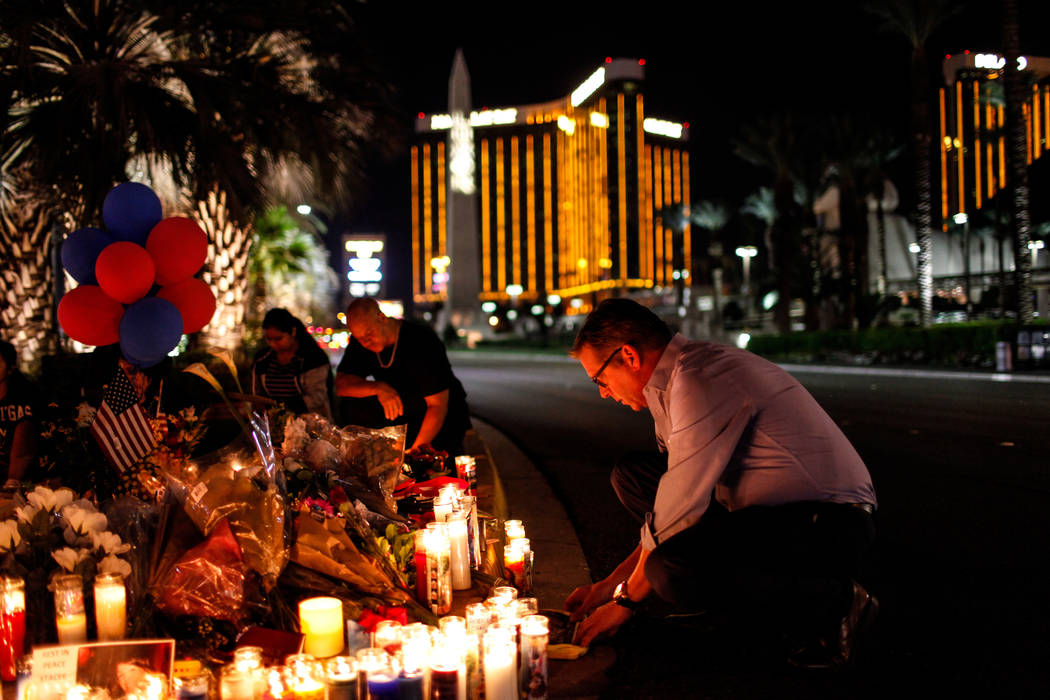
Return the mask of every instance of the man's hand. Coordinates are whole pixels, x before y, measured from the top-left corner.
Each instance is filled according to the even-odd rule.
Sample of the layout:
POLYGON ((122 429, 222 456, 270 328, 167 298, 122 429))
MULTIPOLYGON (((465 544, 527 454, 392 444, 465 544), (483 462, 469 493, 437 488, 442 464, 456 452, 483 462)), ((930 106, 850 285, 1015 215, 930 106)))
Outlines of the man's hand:
POLYGON ((403 405, 398 392, 389 385, 384 382, 376 382, 376 396, 383 408, 386 420, 393 420, 403 414, 403 405))
POLYGON ((613 586, 604 580, 576 588, 566 600, 564 605, 566 610, 571 613, 571 620, 576 621, 581 620, 601 605, 610 600, 613 586))
POLYGON ((590 615, 579 624, 573 644, 586 647, 597 637, 613 635, 623 623, 630 619, 632 612, 626 608, 613 602, 609 602, 599 607, 590 615))

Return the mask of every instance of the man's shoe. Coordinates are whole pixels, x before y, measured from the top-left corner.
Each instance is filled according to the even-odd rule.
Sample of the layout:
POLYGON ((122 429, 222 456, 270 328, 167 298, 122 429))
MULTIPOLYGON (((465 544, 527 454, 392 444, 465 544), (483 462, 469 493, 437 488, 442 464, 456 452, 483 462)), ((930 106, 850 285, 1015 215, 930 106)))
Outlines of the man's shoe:
POLYGON ((858 638, 864 635, 873 624, 878 614, 879 605, 878 600, 867 592, 865 588, 853 580, 853 594, 851 604, 846 616, 841 621, 837 643, 837 655, 838 664, 844 666, 851 664, 854 660, 858 638))
POLYGON ((844 668, 855 663, 857 642, 869 629, 877 616, 879 605, 877 599, 869 594, 859 583, 853 580, 851 601, 846 613, 838 625, 835 636, 829 639, 821 639, 792 653, 789 657, 789 663, 795 667, 814 670, 844 668))

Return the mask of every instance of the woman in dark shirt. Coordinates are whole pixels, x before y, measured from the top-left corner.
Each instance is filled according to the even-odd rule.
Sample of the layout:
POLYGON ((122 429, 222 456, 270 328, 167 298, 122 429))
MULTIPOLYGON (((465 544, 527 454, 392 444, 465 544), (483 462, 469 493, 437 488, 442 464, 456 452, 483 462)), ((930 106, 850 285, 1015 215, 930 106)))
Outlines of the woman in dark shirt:
POLYGON ((259 353, 253 363, 251 391, 255 394, 271 398, 285 404, 295 413, 316 413, 330 420, 332 416, 330 398, 333 380, 328 356, 309 334, 302 322, 285 309, 275 308, 268 311, 263 320, 264 335, 268 347, 259 353))

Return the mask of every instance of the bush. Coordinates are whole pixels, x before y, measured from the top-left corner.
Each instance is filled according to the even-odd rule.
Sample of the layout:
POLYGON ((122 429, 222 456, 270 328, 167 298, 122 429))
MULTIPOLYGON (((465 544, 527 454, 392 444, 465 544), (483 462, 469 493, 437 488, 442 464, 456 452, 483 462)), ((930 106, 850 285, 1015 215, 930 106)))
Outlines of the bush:
POLYGON ((770 359, 805 362, 812 361, 848 362, 854 364, 924 364, 946 367, 993 367, 995 363, 996 343, 1003 340, 1015 343, 1018 327, 1013 321, 976 321, 956 324, 939 324, 925 328, 911 327, 873 328, 855 332, 842 330, 791 333, 782 335, 762 335, 753 337, 748 346, 749 350, 770 359))

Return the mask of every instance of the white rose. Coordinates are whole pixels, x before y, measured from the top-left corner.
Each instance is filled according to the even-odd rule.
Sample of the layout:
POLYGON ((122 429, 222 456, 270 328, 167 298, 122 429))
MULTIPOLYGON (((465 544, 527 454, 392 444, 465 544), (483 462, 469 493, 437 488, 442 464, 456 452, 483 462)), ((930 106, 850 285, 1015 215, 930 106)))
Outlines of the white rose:
POLYGON ((21 542, 21 536, 18 529, 18 523, 14 520, 5 520, 0 523, 0 551, 5 552, 13 551, 21 542))
POLYGON ((108 555, 116 555, 125 553, 130 550, 131 545, 127 543, 123 543, 121 537, 114 533, 107 531, 91 531, 91 538, 93 543, 94 549, 103 551, 108 555))
POLYGON ((94 510, 92 506, 90 510, 74 505, 69 505, 62 509, 61 514, 67 525, 64 531, 64 538, 67 544, 73 544, 79 539, 97 531, 103 531, 107 526, 107 519, 105 515, 94 510))
POLYGON ((85 549, 74 549, 65 547, 52 552, 53 559, 67 572, 73 572, 78 564, 89 556, 90 552, 85 549))
POLYGON ((131 575, 131 567, 128 562, 114 555, 110 555, 103 558, 98 565, 98 573, 120 573, 126 578, 131 575))
POLYGON ((34 491, 29 493, 26 497, 30 504, 37 508, 54 512, 72 503, 74 495, 73 491, 67 488, 61 488, 53 491, 47 487, 37 486, 34 491))
POLYGON ((29 504, 15 508, 16 517, 19 521, 27 524, 31 524, 35 516, 41 510, 37 506, 29 504))

